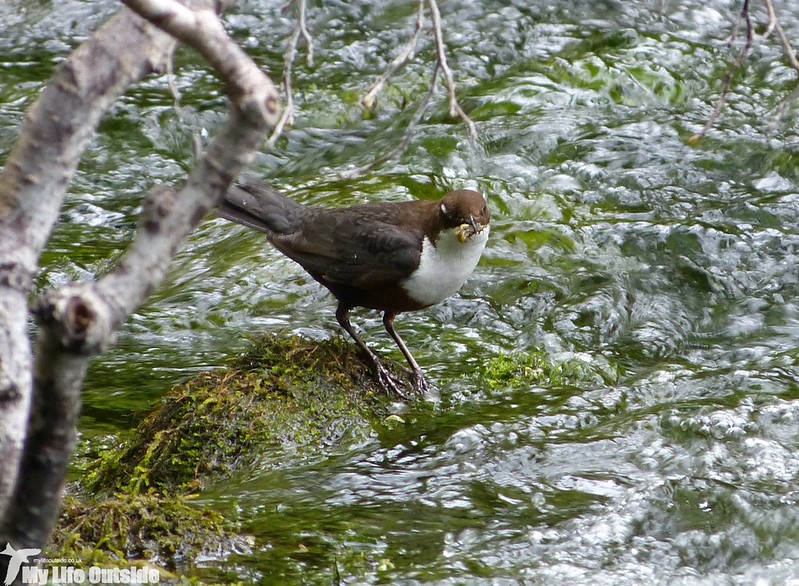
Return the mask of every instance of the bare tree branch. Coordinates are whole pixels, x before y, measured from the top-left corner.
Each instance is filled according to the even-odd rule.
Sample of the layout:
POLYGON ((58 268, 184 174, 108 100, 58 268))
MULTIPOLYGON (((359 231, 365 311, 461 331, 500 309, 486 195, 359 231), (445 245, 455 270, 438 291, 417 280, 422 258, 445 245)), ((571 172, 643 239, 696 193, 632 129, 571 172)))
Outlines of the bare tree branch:
POLYGON ((456 90, 456 86, 452 72, 448 65, 446 55, 446 46, 443 37, 443 33, 440 12, 436 0, 426 0, 430 8, 434 34, 437 57, 439 66, 443 74, 445 83, 449 94, 450 112, 451 117, 460 117, 467 126, 471 143, 476 145, 477 137, 477 133, 476 128, 473 122, 461 107, 457 99, 456 90))
MULTIPOLYGON (((740 17, 736 23, 729 43, 730 47, 736 40, 739 25, 742 19, 746 24, 747 37, 745 43, 739 52, 722 81, 721 94, 712 113, 701 131, 688 139, 688 144, 695 145, 701 141, 716 122, 724 107, 732 84, 732 80, 735 74, 741 67, 753 43, 754 35, 750 12, 750 5, 749 0, 744 0, 740 17)), ((785 31, 780 23, 775 9, 772 0, 763 0, 768 19, 767 26, 762 39, 767 39, 775 30, 784 54, 790 66, 799 73, 799 60, 785 31)), ((799 96, 799 84, 778 107, 773 117, 776 121, 783 116, 790 106, 799 96)))
POLYGON ((729 43, 733 42, 737 34, 737 28, 742 18, 746 24, 746 40, 744 45, 741 49, 725 75, 722 81, 721 93, 714 109, 701 131, 688 139, 688 144, 693 145, 697 145, 706 135, 709 130, 715 123, 725 106, 727 97, 729 93, 734 75, 741 67, 752 46, 754 37, 753 27, 749 11, 749 0, 745 0, 739 20, 729 43))
POLYGON ((401 156, 408 147, 413 136, 413 132, 422 118, 435 92, 439 68, 436 66, 433 72, 433 76, 427 93, 418 106, 407 125, 402 141, 395 148, 368 164, 363 166, 341 172, 338 176, 342 179, 349 179, 361 176, 379 167, 388 161, 392 160, 401 156))
POLYGON ((28 321, 28 297, 40 256, 61 208, 71 177, 103 114, 130 84, 163 66, 174 40, 126 10, 110 21, 56 69, 52 80, 28 111, 20 131, 20 137, 0 176, 0 460, 3 464, 3 473, 0 477, 0 519, 6 519, 17 480, 29 418, 32 389, 32 353, 27 333, 28 321))
POLYGON ((308 67, 313 67, 313 53, 314 49, 312 37, 309 32, 306 25, 306 0, 296 0, 298 4, 298 27, 306 43, 307 51, 307 63, 308 67))
POLYGON ((793 48, 786 34, 777 17, 771 0, 764 0, 768 15, 769 20, 766 33, 764 34, 764 38, 768 37, 772 31, 776 30, 779 39, 783 49, 785 56, 792 68, 799 72, 799 61, 793 48))
MULTIPOLYGON (((785 56, 792 68, 799 72, 799 61, 795 52, 786 34, 777 17, 773 4, 771 0, 764 0, 768 16, 768 23, 764 38, 767 38, 772 32, 776 30, 785 56)), ((799 83, 797 86, 781 104, 774 114, 774 121, 781 119, 799 96, 799 83)))
POLYGON ((382 74, 362 99, 362 105, 366 108, 371 110, 374 106, 376 97, 383 89, 387 80, 401 67, 413 59, 418 41, 424 22, 424 0, 418 0, 414 32, 411 38, 404 46, 400 52, 391 62, 384 73, 382 74))
POLYGON ((447 62, 440 12, 435 0, 418 0, 414 29, 412 36, 360 101, 365 108, 372 109, 379 94, 384 88, 387 81, 400 68, 413 59, 424 24, 424 7, 426 1, 430 9, 437 60, 428 92, 419 104, 407 126, 402 141, 395 148, 366 165, 339 173, 341 178, 350 178, 362 175, 401 155, 408 147, 413 136, 413 132, 418 125, 435 92, 439 70, 443 73, 449 96, 450 116, 461 118, 467 126, 471 143, 475 145, 477 138, 476 128, 473 122, 461 107, 457 99, 454 78, 447 62))
POLYGON ((297 5, 297 24, 288 42, 284 55, 283 87, 286 101, 283 112, 266 144, 267 148, 272 148, 286 127, 292 125, 294 121, 294 107, 292 78, 299 40, 301 36, 305 39, 307 48, 307 63, 308 67, 313 67, 313 41, 306 24, 306 0, 295 0, 297 5))
POLYGON ((251 117, 253 121, 267 120, 279 112, 279 99, 271 80, 262 87, 258 87, 266 77, 241 48, 229 38, 215 11, 207 8, 194 10, 182 5, 175 0, 123 0, 125 4, 155 25, 196 50, 206 59, 225 83, 227 93, 239 110, 251 117))
MULTIPOLYGON (((191 45, 212 64, 225 85, 233 107, 229 118, 180 189, 156 188, 146 197, 136 234, 124 257, 111 272, 94 284, 72 285, 46 294, 35 308, 40 325, 35 362, 34 409, 15 492, 4 518, 4 537, 19 545, 43 546, 54 524, 68 461, 75 444, 75 424, 88 358, 106 348, 129 315, 161 282, 182 240, 227 191, 228 187, 249 162, 268 129, 275 124, 280 113, 279 100, 274 85, 226 34, 215 13, 202 3, 194 10, 171 0, 131 0, 126 3, 165 31, 191 45)), ((115 83, 99 88, 90 113, 95 124, 85 129, 80 123, 61 130, 65 135, 78 134, 84 138, 74 151, 75 164, 87 142, 85 134, 92 132, 102 111, 110 106, 124 87, 146 72, 139 67, 134 75, 116 72, 120 55, 132 55, 132 63, 147 62, 168 55, 173 44, 170 38, 128 13, 113 21, 118 28, 105 27, 74 53, 62 70, 83 78, 104 70, 115 83), (133 22, 137 33, 161 39, 162 47, 132 42, 125 26, 133 22)), ((26 153, 36 161, 40 155, 35 147, 26 153)), ((62 107, 56 110, 62 117, 72 115, 62 107)), ((57 76, 50 87, 65 85, 57 76)), ((65 190, 68 176, 59 187, 65 190)))
MULTIPOLYGON (((417 0, 417 8, 414 29, 412 36, 360 101, 366 109, 372 109, 379 94, 384 88, 387 81, 403 66, 414 58, 420 35, 424 25, 424 9, 426 1, 430 7, 432 18, 437 60, 432 83, 436 84, 439 69, 443 72, 450 102, 450 116, 461 118, 467 126, 471 143, 475 144, 477 137, 475 125, 458 103, 454 78, 447 62, 440 12, 434 0, 417 0)), ((288 42, 284 57, 283 89, 286 97, 286 106, 280 119, 267 143, 268 148, 272 148, 285 128, 293 123, 295 109, 294 105, 292 80, 297 53, 297 49, 300 38, 304 38, 308 47, 308 66, 312 65, 313 53, 312 39, 306 25, 306 0, 293 0, 287 5, 297 4, 297 24, 288 42)), ((342 172, 339 176, 351 178, 367 172, 402 154, 407 148, 411 140, 413 131, 420 121, 434 93, 431 88, 414 113, 401 142, 387 154, 364 166, 342 172)))

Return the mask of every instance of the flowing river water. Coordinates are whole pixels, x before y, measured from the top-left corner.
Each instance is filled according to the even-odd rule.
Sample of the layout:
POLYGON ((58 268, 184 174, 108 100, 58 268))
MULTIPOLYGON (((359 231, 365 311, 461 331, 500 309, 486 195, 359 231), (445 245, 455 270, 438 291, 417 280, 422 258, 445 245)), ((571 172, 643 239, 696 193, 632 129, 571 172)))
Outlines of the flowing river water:
MULTIPOLYGON (((696 148, 687 144, 712 113, 723 77, 745 35, 728 48, 740 1, 447 1, 440 6, 461 103, 477 124, 478 144, 471 147, 464 125, 448 117, 445 91, 438 92, 404 155, 362 178, 342 180, 339 173, 374 160, 397 144, 431 78, 432 38, 422 34, 418 57, 391 81, 372 115, 364 113, 357 102, 412 32, 415 2, 310 2, 308 18, 315 45, 315 63, 308 68, 301 48, 295 82, 298 109, 294 126, 251 170, 304 203, 333 206, 439 196, 448 189, 474 184, 488 194, 495 221, 484 259, 460 294, 436 307, 398 318, 398 327, 440 394, 439 402, 403 411, 404 423, 379 433, 344 429, 340 441, 317 455, 284 462, 264 459, 201 494, 201 502, 239 517, 256 540, 255 551, 203 564, 215 579, 262 583, 614 584, 799 584, 799 171, 799 113, 795 104, 775 117, 799 76, 784 60, 775 35, 764 38, 766 18, 758 2, 752 4, 757 36, 715 129, 696 148), (486 385, 481 374, 494 358, 538 353, 584 373, 579 380, 486 385)), ((209 217, 181 250, 167 283, 129 320, 115 348, 92 363, 80 432, 86 443, 123 435, 175 383, 222 364, 258 333, 294 333, 318 339, 339 335, 332 298, 255 233, 209 217)), ((178 182, 191 162, 191 132, 213 132, 226 115, 227 103, 214 76, 195 54, 181 50, 174 66, 183 109, 179 118, 163 76, 133 88, 105 120, 77 175, 59 225, 42 260, 41 288, 97 277, 124 251, 135 226, 140 198, 153 184, 178 182)), ((116 9, 116 2, 9 2, 0 8, 0 162, 11 149, 23 112, 47 81, 54 65, 116 9)), ((279 1, 250 0, 225 18, 230 32, 260 64, 280 76, 283 46, 295 23, 279 1)), ((357 319, 371 345, 400 359, 376 315, 362 312, 357 319)), ((799 2, 776 2, 786 34, 799 46, 799 2)))

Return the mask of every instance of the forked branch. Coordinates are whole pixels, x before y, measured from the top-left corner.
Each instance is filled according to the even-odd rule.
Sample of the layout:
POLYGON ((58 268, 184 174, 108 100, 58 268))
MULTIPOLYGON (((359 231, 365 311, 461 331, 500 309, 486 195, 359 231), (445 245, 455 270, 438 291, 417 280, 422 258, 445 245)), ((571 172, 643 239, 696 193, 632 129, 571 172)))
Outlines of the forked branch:
MULTIPOLYGON (((230 117, 179 189, 158 187, 145 197, 136 234, 124 257, 112 271, 94 283, 71 285, 45 294, 37 303, 35 312, 40 326, 34 358, 33 404, 30 429, 19 462, 16 488, 10 500, 3 502, 5 513, 0 537, 19 546, 43 547, 55 522, 67 468, 75 442, 75 426, 88 358, 104 350, 136 307, 159 285, 183 239, 226 192, 229 186, 246 167, 269 129, 275 125, 281 112, 275 85, 227 35, 212 7, 220 5, 204 0, 126 0, 126 4, 162 30, 192 46, 209 61, 225 84, 232 106, 230 117)), ((127 86, 150 72, 153 64, 172 54, 173 40, 127 12, 93 35, 65 63, 30 113, 11 161, 23 150, 24 164, 35 167, 67 160, 69 167, 39 178, 36 186, 5 173, 0 182, 7 189, 2 199, 11 206, 28 186, 34 188, 32 211, 42 208, 54 219, 68 185, 68 179, 104 111, 108 109, 127 86), (30 139, 51 130, 56 123, 58 139, 71 146, 67 156, 62 152, 50 153, 50 144, 30 139), (35 115, 53 110, 58 116, 35 115), (43 194, 54 194, 44 203, 43 194)), ((41 235, 35 240, 26 233, 15 235, 15 242, 25 244, 27 256, 40 254, 41 235)), ((15 229, 40 233, 42 223, 14 222, 15 229)), ((27 204, 22 200, 10 218, 27 204)), ((0 261, 5 246, 0 234, 0 261)), ((6 467, 15 463, 3 460, 6 467)))
POLYGON ((286 127, 292 125, 294 121, 293 80, 294 65, 298 51, 298 45, 301 37, 305 40, 307 52, 306 61, 308 67, 313 67, 313 39, 307 27, 306 16, 306 0, 294 0, 290 3, 297 5, 297 22, 294 30, 288 41, 284 56, 283 89, 285 97, 285 104, 282 114, 266 144, 267 148, 272 148, 286 127))
MULTIPOLYGON (((744 0, 742 9, 729 43, 730 47, 735 42, 738 28, 742 19, 746 25, 746 40, 727 72, 722 81, 720 95, 713 111, 701 131, 688 139, 689 145, 696 145, 703 139, 716 122, 724 108, 732 85, 732 81, 736 73, 740 70, 753 44, 754 38, 753 26, 750 11, 750 0, 744 0)), ((780 22, 773 4, 772 0, 763 0, 769 21, 762 39, 766 39, 775 31, 786 60, 791 67, 799 73, 799 60, 785 31, 780 22)), ((792 102, 799 96, 799 83, 797 86, 776 110, 775 118, 779 119, 787 110, 792 102)))

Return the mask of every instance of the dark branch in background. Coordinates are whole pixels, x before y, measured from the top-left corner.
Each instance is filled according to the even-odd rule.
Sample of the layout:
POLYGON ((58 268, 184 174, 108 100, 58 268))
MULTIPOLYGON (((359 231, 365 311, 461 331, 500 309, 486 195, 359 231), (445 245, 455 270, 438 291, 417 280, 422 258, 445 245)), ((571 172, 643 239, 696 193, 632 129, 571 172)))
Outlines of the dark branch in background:
MULTIPOLYGON (((389 65, 384 73, 378 79, 372 87, 362 99, 362 105, 366 108, 370 110, 374 107, 376 97, 382 90, 387 80, 400 68, 413 59, 420 34, 424 24, 424 0, 418 0, 414 32, 411 38, 389 65)), ((431 82, 431 86, 436 85, 431 82)))
POLYGON ((472 145, 476 144, 477 138, 476 128, 473 122, 460 106, 456 96, 456 87, 451 69, 449 68, 446 57, 446 46, 444 42, 440 14, 436 0, 427 0, 431 12, 438 64, 444 76, 445 84, 448 90, 450 106, 450 117, 460 117, 467 126, 472 145))
MULTIPOLYGON (((764 0, 768 13, 769 23, 764 37, 768 37, 772 31, 776 31, 784 52, 785 56, 792 68, 799 72, 799 60, 783 28, 778 20, 771 0, 764 0)), ((799 82, 791 93, 783 102, 777 110, 774 117, 775 121, 782 118, 799 95, 799 82)))
POLYGON ((440 13, 435 0, 418 0, 414 31, 410 39, 367 93, 362 100, 364 107, 370 109, 374 106, 377 95, 381 92, 389 78, 400 68, 413 59, 420 35, 424 25, 424 7, 426 1, 430 9, 437 58, 428 91, 417 107, 406 127, 403 139, 396 147, 367 165, 342 172, 338 176, 345 179, 362 175, 380 166, 388 161, 400 157, 409 146, 415 130, 422 118, 436 90, 439 72, 443 73, 445 84, 448 90, 450 113, 450 117, 459 117, 466 123, 471 143, 475 145, 477 138, 476 128, 473 122, 463 110, 457 100, 455 83, 452 72, 448 65, 446 57, 446 46, 444 42, 440 13))
MULTIPOLYGON (((436 0, 419 0, 417 10, 414 33, 411 38, 363 98, 362 103, 365 107, 370 109, 374 106, 376 97, 383 88, 387 80, 401 67, 413 59, 418 41, 424 22, 424 3, 429 7, 436 52, 436 66, 430 88, 435 88, 438 70, 442 72, 449 99, 449 111, 451 118, 460 117, 466 125, 472 145, 476 144, 477 138, 477 132, 474 123, 461 107, 457 99, 457 89, 452 72, 447 62, 446 51, 440 12, 436 0)), ((431 98, 429 93, 423 104, 431 98)), ((406 149, 409 141, 403 141, 406 149)), ((401 154, 404 149, 395 154, 401 154)))
MULTIPOLYGON (((72 285, 46 293, 35 307, 40 326, 35 359, 34 405, 29 436, 23 454, 17 487, 5 516, 2 536, 18 546, 43 547, 55 522, 68 464, 75 441, 75 424, 88 358, 103 351, 132 312, 160 284, 181 242, 225 193, 232 182, 246 168, 267 132, 276 124, 280 111, 278 94, 272 82, 226 34, 210 2, 193 9, 172 0, 126 0, 126 4, 161 29, 193 47, 210 62, 224 83, 232 105, 230 116, 180 188, 156 187, 145 197, 135 237, 124 256, 114 269, 95 283, 72 285)), ((148 64, 153 57, 150 47, 127 39, 115 52, 103 53, 110 41, 95 33, 75 54, 89 53, 90 57, 80 73, 89 77, 100 67, 114 69, 107 61, 132 53, 148 64)), ((100 101, 96 118, 118 98, 118 92, 100 101)), ((151 33, 156 30, 136 17, 135 30, 151 33)), ((139 77, 122 77, 116 89, 120 90, 139 77)), ((158 55, 171 54, 171 37, 157 33, 170 42, 158 55)), ((78 124, 62 132, 74 132, 78 124)), ((89 143, 84 139, 80 153, 89 143)), ((58 112, 66 116, 72 112, 58 112)))
POLYGON ((417 107, 406 127, 406 130, 402 140, 396 147, 377 159, 366 165, 340 172, 339 177, 343 179, 348 179, 361 176, 374 169, 379 167, 385 163, 402 155, 408 147, 413 137, 413 133, 418 124, 421 120, 435 92, 436 85, 438 74, 438 66, 433 70, 433 77, 428 91, 417 107))
POLYGON ((688 142, 692 145, 698 144, 706 135, 709 130, 715 123, 724 108, 728 94, 732 84, 732 80, 735 74, 742 66, 746 56, 749 52, 753 43, 754 36, 752 23, 749 11, 749 0, 745 0, 741 13, 729 42, 727 46, 732 46, 737 36, 737 31, 741 21, 744 20, 746 24, 746 40, 744 45, 739 52, 722 80, 721 94, 714 109, 701 131, 689 138, 688 142))
MULTIPOLYGON (((338 173, 340 178, 347 179, 360 176, 379 167, 389 161, 400 157, 407 149, 413 137, 415 130, 422 118, 435 92, 438 76, 439 67, 436 63, 428 91, 417 107, 406 126, 403 138, 396 147, 366 165, 338 173)), ((382 90, 387 80, 401 67, 413 59, 420 34, 424 24, 424 0, 418 0, 414 32, 411 38, 389 65, 386 70, 362 99, 362 103, 368 110, 374 107, 376 97, 382 90)))
POLYGON ((307 28, 306 19, 306 0, 292 0, 287 7, 295 3, 297 7, 297 24, 288 42, 284 57, 283 87, 285 96, 285 104, 283 112, 266 144, 267 148, 272 148, 286 126, 292 126, 294 118, 294 108, 292 79, 298 44, 301 37, 305 40, 307 51, 306 62, 309 68, 313 66, 313 40, 307 28))
MULTIPOLYGON (((717 103, 711 115, 701 131, 688 139, 689 144, 695 146, 703 139, 716 122, 724 107, 732 84, 732 80, 735 74, 742 66, 752 46, 754 38, 753 27, 750 14, 750 0, 744 0, 740 16, 735 26, 728 45, 732 46, 736 39, 741 20, 746 23, 746 41, 722 81, 721 94, 717 103)), ((783 28, 780 23, 773 5, 772 0, 763 0, 768 16, 768 24, 762 39, 767 39, 775 30, 783 52, 790 66, 799 73, 799 60, 783 28)), ((789 108, 791 103, 799 96, 799 85, 796 87, 775 112, 775 119, 781 118, 789 108)))
MULTIPOLYGON (((432 98, 438 79, 439 70, 443 75, 444 83, 448 92, 450 117, 461 118, 467 127, 471 143, 475 145, 477 138, 476 126, 457 101, 457 90, 453 75, 447 61, 441 16, 436 0, 417 0, 417 8, 413 34, 408 41, 360 101, 364 107, 370 110, 374 108, 377 97, 384 88, 386 83, 397 71, 414 58, 424 24, 424 16, 425 4, 429 7, 431 18, 431 29, 435 42, 436 64, 430 84, 430 89, 417 107, 407 127, 404 138, 394 149, 367 165, 341 173, 340 177, 351 178, 376 168, 388 161, 399 157, 407 148, 418 125, 432 98)), ((305 40, 308 50, 307 58, 308 66, 312 66, 313 54, 312 39, 306 24, 306 0, 293 0, 290 4, 297 4, 297 23, 284 55, 283 89, 285 94, 286 106, 282 116, 268 142, 268 146, 273 146, 285 127, 293 124, 294 108, 292 79, 299 41, 301 37, 305 40)))

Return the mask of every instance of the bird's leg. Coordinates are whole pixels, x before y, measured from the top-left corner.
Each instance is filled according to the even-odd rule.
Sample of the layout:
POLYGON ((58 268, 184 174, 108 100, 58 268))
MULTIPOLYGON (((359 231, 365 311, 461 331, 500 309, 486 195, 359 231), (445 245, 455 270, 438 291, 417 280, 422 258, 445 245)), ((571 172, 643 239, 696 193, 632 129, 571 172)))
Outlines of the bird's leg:
POLYGON ((386 311, 383 316, 383 323, 386 330, 395 342, 403 354, 411 368, 412 374, 412 382, 414 387, 417 392, 423 394, 428 392, 429 388, 428 384, 420 368, 404 342, 394 328, 394 320, 397 313, 386 311))
POLYGON ((348 333, 369 360, 378 381, 385 389, 396 394, 402 398, 407 398, 399 383, 382 363, 379 358, 362 340, 354 330, 349 320, 348 313, 351 308, 344 304, 340 303, 336 311, 336 318, 341 327, 348 333))

